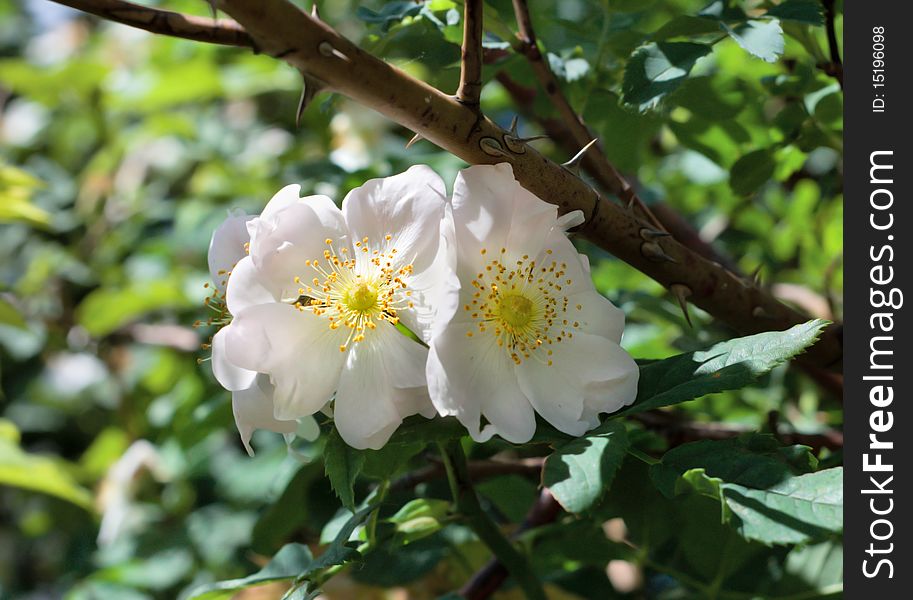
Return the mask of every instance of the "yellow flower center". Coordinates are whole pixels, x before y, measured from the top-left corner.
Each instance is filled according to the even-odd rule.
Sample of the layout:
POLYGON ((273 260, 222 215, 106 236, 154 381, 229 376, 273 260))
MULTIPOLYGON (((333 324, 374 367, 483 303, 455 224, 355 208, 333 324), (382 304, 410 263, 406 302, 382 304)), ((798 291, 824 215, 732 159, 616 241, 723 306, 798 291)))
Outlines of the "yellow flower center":
POLYGON ((504 294, 500 298, 498 306, 498 314, 505 324, 515 329, 522 329, 532 320, 535 307, 532 300, 523 295, 512 290, 510 293, 504 294))
MULTIPOLYGON (((328 237, 322 259, 306 260, 304 265, 314 270, 316 274, 307 285, 302 284, 302 278, 296 277, 295 282, 303 287, 298 288, 299 299, 293 304, 301 311, 310 311, 315 315, 325 317, 330 330, 345 328, 349 330, 346 341, 338 347, 343 353, 352 344, 364 340, 367 333, 377 328, 377 323, 385 321, 395 325, 400 321, 396 311, 413 307, 406 281, 413 271, 412 265, 397 266, 396 248, 387 248, 383 250, 372 248, 367 237, 355 243, 354 253, 357 257, 350 257, 348 248, 344 247, 337 253, 333 247, 333 241, 328 237)), ((390 242, 391 236, 387 235, 385 241, 390 242)))
POLYGON ((348 290, 344 297, 344 301, 350 310, 360 312, 367 312, 376 306, 378 299, 378 292, 373 286, 363 282, 357 282, 352 289, 348 290))
MULTIPOLYGON (((579 329, 581 323, 569 317, 569 299, 563 290, 574 283, 567 275, 567 264, 547 260, 552 250, 545 250, 546 258, 541 264, 525 255, 510 265, 505 257, 507 249, 501 248, 500 257, 486 262, 471 283, 475 290, 463 309, 473 319, 473 327, 467 331, 467 336, 482 335, 494 335, 498 345, 505 349, 511 359, 517 364, 531 358, 552 366, 553 345, 573 337, 573 330, 579 329)), ((484 256, 489 252, 483 248, 480 253, 484 256)), ((576 311, 582 310, 582 305, 576 304, 576 311)))

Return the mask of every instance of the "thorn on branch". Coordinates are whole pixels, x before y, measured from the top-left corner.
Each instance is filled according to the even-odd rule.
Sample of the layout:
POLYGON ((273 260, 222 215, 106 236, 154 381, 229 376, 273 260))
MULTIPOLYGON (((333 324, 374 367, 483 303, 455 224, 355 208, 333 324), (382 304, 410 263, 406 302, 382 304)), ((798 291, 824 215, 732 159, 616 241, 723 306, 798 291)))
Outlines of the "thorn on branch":
POLYGON ((654 262, 666 262, 675 263, 679 262, 667 254, 660 244, 654 241, 644 242, 640 248, 641 254, 646 258, 654 262))
POLYGON ((639 233, 641 238, 646 241, 653 241, 659 238, 665 237, 669 237, 672 235, 670 233, 653 229, 646 227, 640 229, 639 233))
POLYGON ((296 127, 300 127, 300 121, 303 113, 310 104, 314 97, 325 87, 322 82, 307 74, 302 73, 303 83, 302 91, 296 111, 295 123, 296 127))
POLYGON ((581 149, 576 155, 566 162, 561 165, 562 167, 576 174, 579 174, 579 168, 585 154, 598 140, 598 138, 594 138, 581 149))
POLYGON ((692 295, 692 290, 686 285, 677 283, 670 286, 670 291, 676 299, 683 313, 684 317, 690 328, 693 328, 693 326, 688 309, 687 298, 692 295))
POLYGON ((424 139, 422 135, 418 133, 417 133, 405 144, 405 149, 409 149, 413 144, 423 139, 424 139))
POLYGON ((518 136, 518 116, 514 115, 508 133, 503 136, 505 146, 512 152, 516 154, 522 154, 526 152, 526 143, 549 137, 545 135, 538 135, 522 138, 518 136))
POLYGON ((753 286, 758 287, 762 284, 761 272, 764 265, 759 265, 756 269, 751 275, 751 281, 753 286))
POLYGON ((348 62, 349 58, 342 52, 325 40, 318 45, 318 50, 320 54, 328 58, 330 57, 334 57, 344 61, 348 62))
POLYGON ((480 149, 487 155, 504 158, 510 161, 512 158, 510 154, 504 150, 500 143, 497 139, 490 137, 484 137, 479 142, 480 149))
POLYGON ((318 4, 316 0, 315 0, 312 6, 311 11, 311 16, 315 19, 319 21, 321 20, 321 18, 319 13, 318 4))

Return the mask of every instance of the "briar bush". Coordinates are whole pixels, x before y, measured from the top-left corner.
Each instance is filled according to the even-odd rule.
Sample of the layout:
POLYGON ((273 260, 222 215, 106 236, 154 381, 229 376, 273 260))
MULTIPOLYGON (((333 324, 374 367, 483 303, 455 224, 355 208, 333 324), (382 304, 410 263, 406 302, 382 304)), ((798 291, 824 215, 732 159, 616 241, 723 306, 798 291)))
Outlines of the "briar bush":
POLYGON ((841 1, 526 1, 322 2, 319 14, 287 12, 303 24, 300 46, 282 47, 291 22, 276 17, 286 1, 213 3, 240 23, 211 24, 205 1, 170 0, 147 5, 197 16, 195 20, 109 8, 119 2, 72 2, 100 19, 42 0, 0 2, 0 598, 126 599, 379 598, 822 598, 842 595, 842 382, 837 338, 842 311, 842 130, 841 1), (357 43, 363 53, 348 48, 332 30, 357 43), (131 20, 147 33, 108 21, 131 20), (388 71, 369 54, 400 68, 388 71))

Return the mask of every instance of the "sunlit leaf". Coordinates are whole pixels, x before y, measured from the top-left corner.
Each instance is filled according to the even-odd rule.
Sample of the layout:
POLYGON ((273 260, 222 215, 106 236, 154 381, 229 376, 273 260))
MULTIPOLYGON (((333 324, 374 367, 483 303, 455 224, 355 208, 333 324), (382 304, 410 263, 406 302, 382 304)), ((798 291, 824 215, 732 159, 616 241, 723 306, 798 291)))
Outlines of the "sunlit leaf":
POLYGON ((712 45, 689 42, 660 42, 648 44, 638 49, 631 57, 625 70, 622 88, 624 102, 644 109, 652 106, 683 83, 698 60, 711 52, 712 45))
POLYGON ((546 460, 543 472, 543 484, 567 511, 577 513, 584 511, 597 502, 609 488, 628 448, 628 441, 625 428, 619 421, 609 421, 589 434, 560 446, 546 460))

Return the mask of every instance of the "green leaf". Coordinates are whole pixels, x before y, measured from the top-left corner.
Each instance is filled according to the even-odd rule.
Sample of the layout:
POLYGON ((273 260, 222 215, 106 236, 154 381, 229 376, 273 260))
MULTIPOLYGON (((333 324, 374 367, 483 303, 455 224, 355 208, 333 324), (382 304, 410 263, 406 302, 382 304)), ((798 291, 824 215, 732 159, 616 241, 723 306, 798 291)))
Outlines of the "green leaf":
POLYGON ((22 316, 16 308, 0 297, 0 324, 14 327, 20 329, 27 330, 27 324, 22 316))
POLYGON ((551 69, 556 76, 568 82, 572 82, 582 78, 590 71, 590 65, 584 58, 574 58, 564 59, 552 53, 548 53, 547 58, 551 69))
POLYGON ((431 535, 443 527, 442 521, 447 515, 450 509, 450 502, 438 499, 419 498, 409 502, 387 520, 395 525, 395 529, 399 543, 408 544, 431 535))
POLYGON ((349 520, 340 528, 331 544, 313 563, 308 571, 300 576, 303 578, 315 572, 360 558, 360 553, 350 544, 349 539, 357 527, 361 525, 376 508, 373 503, 369 502, 353 514, 349 520))
POLYGON ((122 326, 154 310, 183 308, 188 307, 190 303, 178 281, 168 279, 133 283, 124 288, 118 289, 100 288, 89 294, 76 309, 77 320, 93 337, 100 337, 110 334, 122 326))
POLYGON ((460 438, 468 434, 466 430, 455 417, 435 418, 430 420, 424 417, 417 415, 406 419, 403 423, 391 437, 386 445, 410 445, 419 444, 426 446, 439 442, 443 442, 460 438))
POLYGON ((784 40, 782 27, 777 19, 763 20, 751 20, 738 24, 723 24, 724 31, 745 50, 751 54, 767 62, 775 62, 784 51, 784 40))
POLYGON ((842 468, 811 472, 817 462, 805 446, 780 447, 774 437, 767 435, 751 434, 728 440, 696 442, 680 446, 666 453, 661 462, 650 469, 650 477, 664 495, 670 497, 693 492, 720 501, 723 522, 730 523, 744 538, 768 544, 797 544, 819 539, 842 530, 842 468))
POLYGON ((43 187, 43 183, 25 171, 11 166, 0 164, 0 223, 21 222, 34 226, 45 228, 50 224, 51 216, 47 211, 31 203, 32 194, 36 188, 43 187))
POLYGON ((643 110, 656 105, 661 99, 674 90, 685 80, 698 59, 710 53, 713 47, 708 44, 685 42, 659 42, 647 44, 636 50, 629 60, 622 85, 623 101, 628 104, 638 106, 643 110))
POLYGON ((395 1, 386 3, 379 12, 363 6, 358 7, 356 11, 356 16, 363 21, 373 24, 380 25, 382 30, 386 32, 390 27, 407 17, 418 15, 423 6, 410 1, 395 1))
POLYGON ((388 588, 406 585, 428 575, 436 565, 452 551, 452 546, 442 534, 430 536, 405 546, 399 546, 388 544, 379 547, 370 553, 363 564, 352 570, 352 578, 361 583, 388 588))
POLYGON ((823 537, 830 533, 840 533, 843 527, 843 473, 842 466, 817 472, 790 478, 770 488, 759 490, 732 484, 723 484, 723 494, 730 510, 738 520, 736 527, 745 538, 759 541, 766 544, 798 544, 823 537))
POLYGON ((329 434, 324 451, 324 457, 325 471, 335 492, 346 508, 353 512, 355 511, 354 483, 365 463, 365 453, 348 446, 342 439, 335 427, 329 434))
POLYGON ((315 461, 305 465, 296 473, 280 496, 263 511, 252 532, 252 549, 256 552, 267 555, 274 553, 284 542, 291 538, 293 533, 303 527, 318 529, 333 516, 339 505, 332 493, 322 465, 315 461))
POLYGON ((720 24, 718 20, 713 18, 683 15, 674 18, 668 22, 655 32, 651 36, 653 40, 658 42, 673 38, 684 37, 691 37, 716 33, 720 32, 720 24))
POLYGON ((766 16, 775 17, 785 21, 792 21, 814 26, 819 26, 824 24, 823 5, 817 0, 785 0, 785 1, 773 7, 767 11, 766 16))
POLYGON ((763 149, 748 153, 737 160, 730 171, 730 186, 735 193, 741 195, 747 195, 753 193, 773 176, 776 165, 773 155, 769 150, 763 149))
POLYGON ((618 421, 609 421, 587 435, 571 441, 561 446, 546 459, 543 472, 543 483, 566 510, 573 513, 583 512, 598 501, 609 488, 616 473, 623 460, 629 444, 624 426, 618 421))
POLYGON ((0 485, 46 494, 67 501, 88 511, 93 511, 93 501, 91 493, 77 483, 60 463, 50 458, 25 452, 18 445, 18 431, 7 421, 2 421, 9 424, 5 429, 4 435, 0 436, 0 485))
POLYGON ((265 567, 256 573, 245 578, 205 584, 194 589, 185 600, 226 600, 233 597, 238 590, 274 581, 291 580, 302 582, 323 570, 359 558, 360 554, 349 544, 349 539, 356 527, 362 524, 369 514, 376 508, 372 505, 368 505, 355 512, 339 531, 331 544, 316 560, 307 546, 295 543, 284 545, 265 567))
POLYGON ((314 560, 309 548, 302 544, 292 543, 284 546, 260 571, 243 578, 223 581, 201 585, 190 592, 185 600, 226 600, 233 597, 239 590, 276 581, 290 580, 294 579, 304 572, 311 570, 314 560))
POLYGON ((753 382, 761 375, 797 355, 816 341, 822 329, 829 322, 822 320, 813 320, 795 326, 783 332, 768 332, 722 342, 702 351, 691 352, 641 366, 637 398, 632 405, 612 415, 618 417, 676 404, 709 394, 741 388, 753 382))
POLYGON ((782 447, 773 435, 752 433, 725 440, 705 440, 684 444, 667 452, 660 463, 652 467, 650 475, 662 493, 668 497, 674 497, 674 481, 680 474, 695 469, 704 469, 711 476, 730 482, 757 488, 765 488, 794 475, 812 472, 817 466, 817 461, 806 446, 797 446, 782 447))
POLYGON ((383 480, 388 480, 404 470, 412 458, 423 451, 428 445, 423 443, 388 443, 378 450, 364 450, 363 474, 367 477, 383 480))

